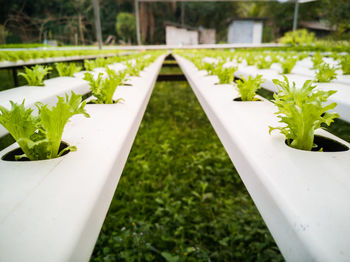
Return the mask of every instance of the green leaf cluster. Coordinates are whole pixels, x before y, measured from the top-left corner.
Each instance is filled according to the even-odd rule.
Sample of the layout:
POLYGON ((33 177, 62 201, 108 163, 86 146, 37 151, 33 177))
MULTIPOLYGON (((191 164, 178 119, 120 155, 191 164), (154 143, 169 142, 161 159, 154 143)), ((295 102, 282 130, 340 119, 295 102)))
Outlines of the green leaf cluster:
POLYGON ((236 86, 239 93, 242 101, 256 101, 255 94, 256 96, 256 91, 261 88, 261 84, 265 81, 262 79, 262 75, 257 75, 254 79, 250 74, 248 78, 248 79, 241 77, 243 79, 237 81, 237 86, 236 86))
POLYGON ((313 146, 314 136, 314 131, 319 128, 324 123, 329 126, 333 121, 333 119, 340 116, 334 112, 326 112, 335 108, 337 104, 336 103, 332 103, 324 105, 329 97, 337 91, 323 91, 319 90, 315 91, 316 86, 309 80, 304 83, 302 88, 296 88, 295 83, 291 86, 286 76, 284 76, 284 81, 274 79, 273 82, 279 88, 279 92, 274 95, 274 102, 278 109, 277 115, 280 120, 279 122, 285 124, 281 127, 270 127, 270 133, 274 130, 279 130, 286 138, 289 145, 294 148, 304 150, 311 150, 313 146))
POLYGON ((331 67, 330 65, 326 63, 323 63, 319 65, 316 72, 316 81, 319 82, 329 82, 333 79, 335 79, 337 75, 336 70, 339 69, 335 66, 331 67))
POLYGON ((136 21, 134 16, 130 13, 121 12, 117 14, 116 29, 119 37, 125 42, 129 43, 129 44, 135 41, 136 29, 136 21))
POLYGON ((247 52, 246 56, 245 57, 245 58, 247 65, 251 66, 256 64, 258 60, 258 58, 256 54, 252 52, 247 52))
POLYGON ((215 71, 215 64, 210 62, 203 62, 203 68, 206 72, 207 70, 208 75, 213 75, 215 71))
POLYGON ((282 68, 282 73, 285 74, 290 74, 295 65, 298 60, 296 58, 290 57, 292 58, 287 58, 283 59, 280 63, 282 68))
POLYGON ((81 71, 81 67, 78 66, 74 63, 56 63, 56 69, 59 75, 59 76, 63 77, 64 76, 72 77, 74 74, 75 73, 81 71))
POLYGON ((33 116, 33 109, 26 109, 24 105, 24 100, 21 104, 17 104, 11 101, 11 109, 9 110, 2 106, 0 106, 0 124, 6 128, 20 146, 24 153, 25 154, 17 158, 27 157, 31 160, 41 160, 55 158, 59 156, 67 150, 75 150, 75 147, 69 147, 59 152, 59 148, 61 143, 61 139, 64 128, 69 119, 74 115, 78 114, 82 114, 89 118, 89 116, 84 108, 85 106, 85 102, 81 103, 83 97, 72 92, 70 99, 67 93, 65 99, 62 97, 58 97, 57 105, 51 108, 47 105, 43 105, 42 103, 35 103, 38 110, 38 116, 33 116))
POLYGON ((121 53, 120 51, 116 50, 86 50, 83 49, 79 50, 39 50, 41 51, 35 50, 22 50, 4 51, 0 51, 0 61, 16 61, 21 60, 26 61, 32 59, 39 59, 39 58, 43 59, 53 57, 67 57, 72 56, 101 55, 109 55, 121 53))
POLYGON ((92 73, 86 72, 83 79, 90 83, 90 88, 94 97, 97 99, 91 101, 94 103, 99 104, 109 104, 118 103, 121 99, 114 101, 113 96, 118 85, 122 84, 124 80, 126 75, 126 71, 119 71, 117 72, 107 67, 106 68, 107 77, 103 78, 103 73, 99 73, 98 77, 95 79, 92 73))
POLYGON ((317 69, 323 62, 323 56, 320 54, 322 53, 316 52, 312 57, 311 59, 313 63, 313 69, 317 69))
POLYGON ((230 84, 233 82, 234 78, 234 74, 237 70, 238 68, 234 66, 224 66, 221 64, 222 65, 218 65, 215 69, 215 71, 214 73, 218 76, 219 80, 219 84, 230 84))
POLYGON ((289 44, 293 46, 306 45, 310 45, 314 43, 315 39, 315 35, 314 33, 310 33, 305 29, 301 29, 299 30, 292 31, 285 33, 285 34, 279 41, 280 43, 285 44, 289 44))
POLYGON ((265 56, 261 56, 263 57, 260 57, 256 63, 257 68, 260 69, 266 69, 270 68, 273 62, 273 61, 265 56))
POLYGON ((350 73, 350 55, 345 55, 340 58, 340 64, 342 71, 344 75, 349 75, 350 73))
POLYGON ((25 73, 20 72, 19 74, 18 72, 18 76, 21 76, 25 78, 29 86, 44 86, 44 85, 43 81, 45 76, 48 74, 51 69, 51 67, 36 65, 31 69, 27 67, 25 67, 25 73))

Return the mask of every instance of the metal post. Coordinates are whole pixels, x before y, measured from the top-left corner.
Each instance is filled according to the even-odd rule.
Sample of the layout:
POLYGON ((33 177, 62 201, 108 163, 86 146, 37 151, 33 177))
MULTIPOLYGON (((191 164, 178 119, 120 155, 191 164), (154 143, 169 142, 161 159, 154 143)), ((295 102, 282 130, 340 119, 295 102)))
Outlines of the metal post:
POLYGON ((92 0, 93 2, 94 16, 96 31, 96 36, 98 43, 99 49, 102 49, 102 34, 101 29, 100 14, 98 0, 92 0))
POLYGON ((184 13, 185 11, 184 6, 184 2, 181 2, 181 26, 184 27, 184 18, 185 14, 184 13))
POLYGON ((293 30, 294 32, 297 28, 298 17, 299 7, 299 0, 295 0, 295 10, 294 15, 293 26, 293 30))
POLYGON ((18 79, 17 70, 14 66, 12 69, 13 78, 14 82, 14 87, 17 87, 18 85, 18 79))
POLYGON ((139 20, 139 7, 138 5, 139 1, 137 0, 135 0, 135 8, 136 24, 136 28, 137 44, 140 45, 141 45, 140 27, 139 20))

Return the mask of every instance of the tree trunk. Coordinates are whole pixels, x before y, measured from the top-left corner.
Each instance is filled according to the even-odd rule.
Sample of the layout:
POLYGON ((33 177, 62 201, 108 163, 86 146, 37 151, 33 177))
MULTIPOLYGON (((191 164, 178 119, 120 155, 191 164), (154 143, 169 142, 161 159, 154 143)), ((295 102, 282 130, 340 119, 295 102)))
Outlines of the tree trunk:
POLYGON ((80 13, 78 15, 78 24, 79 28, 80 40, 82 45, 85 45, 84 31, 83 28, 82 17, 80 13))
POLYGON ((148 32, 148 6, 146 2, 140 2, 140 25, 142 41, 143 43, 146 41, 148 32))

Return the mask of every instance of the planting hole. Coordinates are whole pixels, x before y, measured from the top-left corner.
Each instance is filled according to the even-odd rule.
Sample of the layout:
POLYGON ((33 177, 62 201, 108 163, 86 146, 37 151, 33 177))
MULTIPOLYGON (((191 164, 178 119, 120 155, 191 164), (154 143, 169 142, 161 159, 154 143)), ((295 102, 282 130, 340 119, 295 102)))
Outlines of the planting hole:
MULTIPOLYGON (((318 152, 322 149, 323 152, 341 152, 349 150, 349 148, 345 145, 337 141, 323 136, 315 135, 314 138, 314 145, 311 151, 318 152)), ((285 140, 286 145, 288 145, 288 140, 285 140)))
POLYGON ((256 102, 263 101, 263 100, 256 98, 254 99, 256 100, 250 101, 242 101, 241 97, 236 97, 238 98, 233 99, 233 101, 240 102, 256 102))
MULTIPOLYGON (((15 156, 19 156, 24 154, 24 153, 21 148, 17 148, 5 154, 1 159, 5 161, 16 161, 14 162, 22 161, 20 162, 27 161, 31 161, 26 157, 24 157, 18 160, 15 159, 15 156)), ((69 147, 69 143, 68 145, 67 143, 62 141, 59 148, 59 152, 64 149, 68 147, 69 147)), ((69 153, 70 151, 71 150, 67 150, 60 156, 63 156, 69 153)))

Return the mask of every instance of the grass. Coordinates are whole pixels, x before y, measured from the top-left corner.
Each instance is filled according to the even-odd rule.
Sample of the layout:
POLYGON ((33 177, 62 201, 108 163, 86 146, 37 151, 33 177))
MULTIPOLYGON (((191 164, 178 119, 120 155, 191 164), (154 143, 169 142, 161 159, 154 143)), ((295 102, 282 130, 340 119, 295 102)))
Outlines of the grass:
POLYGON ((142 122, 96 245, 91 260, 92 261, 251 261, 282 261, 283 259, 278 249, 219 140, 190 88, 186 82, 159 82, 156 86, 142 122))

